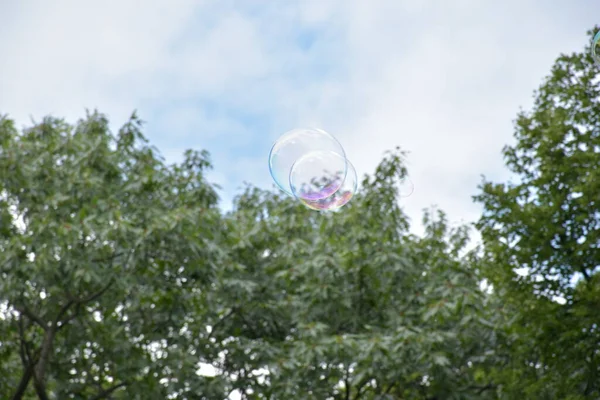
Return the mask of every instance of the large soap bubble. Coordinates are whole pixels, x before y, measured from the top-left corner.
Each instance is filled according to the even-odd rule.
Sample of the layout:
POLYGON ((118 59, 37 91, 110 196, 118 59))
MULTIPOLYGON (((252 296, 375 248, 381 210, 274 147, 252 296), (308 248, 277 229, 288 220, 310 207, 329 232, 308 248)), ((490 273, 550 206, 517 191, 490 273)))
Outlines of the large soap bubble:
MULTIPOLYGON (((299 159, 308 154, 316 152, 326 152, 336 155, 340 157, 330 157, 331 165, 327 166, 332 173, 337 173, 341 171, 341 180, 329 182, 328 187, 320 187, 319 191, 323 197, 328 197, 328 194, 335 192, 340 186, 344 180, 346 175, 346 156, 343 148, 337 139, 332 135, 320 129, 309 128, 307 129, 296 129, 289 131, 284 134, 276 141, 271 149, 269 156, 269 167, 270 173, 278 187, 289 195, 294 195, 290 186, 290 174, 293 166, 299 159)), ((314 161, 308 163, 312 165, 305 167, 309 170, 315 170, 321 167, 326 160, 314 161)), ((304 175, 309 173, 305 170, 303 170, 304 175)))
POLYGON ((285 133, 274 143, 269 155, 269 170, 275 182, 280 189, 299 200, 302 204, 314 210, 337 210, 349 202, 356 192, 358 182, 356 171, 351 163, 347 160, 345 152, 339 141, 332 135, 322 130, 312 128, 308 129, 295 129, 285 133))

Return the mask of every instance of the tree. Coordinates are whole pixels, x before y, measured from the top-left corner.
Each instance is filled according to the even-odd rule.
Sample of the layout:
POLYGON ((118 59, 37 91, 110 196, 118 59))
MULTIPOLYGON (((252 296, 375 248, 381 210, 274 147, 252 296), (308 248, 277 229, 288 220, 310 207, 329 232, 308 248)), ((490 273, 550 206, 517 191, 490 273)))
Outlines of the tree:
POLYGON ((135 114, 116 136, 110 133, 106 117, 94 112, 73 126, 57 118, 47 118, 19 134, 10 120, 3 118, 0 125, 0 230, 0 334, 0 398, 226 399, 236 389, 245 399, 377 399, 494 398, 495 386, 490 377, 496 360, 491 353, 496 342, 497 303, 480 290, 476 254, 461 255, 469 236, 466 228, 450 229, 442 212, 426 212, 427 234, 421 238, 408 234, 408 221, 398 204, 397 182, 406 174, 400 151, 384 157, 374 175, 363 180, 361 192, 339 213, 318 213, 280 195, 250 187, 238 197, 233 211, 223 216, 218 209, 215 187, 206 182, 204 173, 210 166, 207 152, 188 152, 181 165, 167 165, 141 135, 141 123, 135 114), (211 364, 217 371, 209 376, 198 372, 200 365, 211 364))
POLYGON ((104 399, 126 396, 140 399, 163 398, 174 393, 210 393, 209 381, 195 374, 197 363, 202 360, 197 339, 187 328, 190 312, 196 318, 202 318, 204 295, 201 289, 211 281, 222 252, 216 244, 222 233, 215 189, 205 181, 204 172, 210 165, 206 153, 188 152, 182 165, 166 166, 152 147, 148 146, 140 131, 141 122, 134 114, 115 137, 110 133, 107 118, 94 112, 73 126, 59 119, 47 118, 19 134, 8 118, 0 119, 0 301, 2 309, 0 320, 0 342, 1 398, 67 398, 104 399))
POLYGON ((507 166, 516 177, 516 183, 500 183, 484 182, 476 199, 484 205, 484 214, 478 223, 485 246, 487 265, 484 274, 517 319, 506 328, 507 335, 512 338, 507 348, 512 359, 511 368, 496 373, 508 398, 560 398, 579 399, 600 397, 600 345, 599 318, 600 215, 600 97, 598 66, 592 61, 588 45, 583 52, 560 56, 536 94, 533 111, 519 113, 515 126, 516 144, 505 147, 503 151, 507 166))
POLYGON ((487 352, 493 342, 493 325, 485 296, 479 289, 477 272, 470 268, 473 255, 459 256, 468 240, 466 227, 451 230, 442 212, 426 214, 427 234, 422 239, 408 234, 408 220, 399 207, 397 185, 406 173, 400 152, 394 152, 385 157, 373 176, 364 178, 361 191, 342 211, 334 213, 316 213, 289 199, 251 187, 237 199, 234 209, 227 217, 230 224, 231 271, 224 270, 220 281, 221 289, 212 301, 214 313, 211 334, 216 350, 223 355, 216 366, 247 399, 384 399, 485 398, 493 395, 494 386, 481 371, 489 370, 487 352), (226 296, 233 291, 237 297, 226 296))

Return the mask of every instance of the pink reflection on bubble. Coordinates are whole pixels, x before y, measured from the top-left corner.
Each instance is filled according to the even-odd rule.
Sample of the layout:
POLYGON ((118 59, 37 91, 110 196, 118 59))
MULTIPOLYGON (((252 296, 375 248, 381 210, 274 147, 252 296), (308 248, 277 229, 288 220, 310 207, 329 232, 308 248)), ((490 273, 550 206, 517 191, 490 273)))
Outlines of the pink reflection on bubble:
POLYGON ((343 180, 342 178, 343 172, 339 171, 331 178, 323 177, 320 184, 316 181, 309 184, 303 184, 300 189, 295 195, 301 200, 314 201, 328 198, 338 191, 343 184, 343 180))
POLYGON ((350 191, 344 191, 341 193, 336 193, 328 198, 311 201, 304 199, 300 199, 301 203, 310 208, 314 210, 334 210, 340 208, 350 201, 354 194, 350 191))

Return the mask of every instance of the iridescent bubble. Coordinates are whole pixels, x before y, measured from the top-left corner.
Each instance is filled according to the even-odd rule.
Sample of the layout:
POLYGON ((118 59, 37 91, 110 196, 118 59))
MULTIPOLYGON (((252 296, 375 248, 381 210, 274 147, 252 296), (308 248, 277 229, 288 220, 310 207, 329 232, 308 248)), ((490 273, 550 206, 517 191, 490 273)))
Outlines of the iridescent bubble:
POLYGON ((600 65, 600 31, 595 34, 595 35, 592 41, 591 50, 592 48, 592 57, 595 63, 599 65, 600 65))
POLYGON ((400 181, 399 194, 400 197, 403 198, 409 197, 414 191, 414 184, 407 176, 400 181))
MULTIPOLYGON (((270 173, 278 187, 289 195, 293 195, 290 185, 290 175, 292 167, 299 159, 308 154, 320 151, 331 152, 339 155, 343 163, 337 162, 331 165, 329 169, 337 172, 342 170, 342 182, 346 174, 346 161, 344 149, 336 138, 332 135, 322 130, 313 128, 306 128, 304 129, 296 129, 289 131, 284 134, 276 141, 271 149, 269 156, 269 167, 270 173)), ((329 189, 335 191, 335 182, 331 182, 329 189)))
POLYGON ((316 151, 305 155, 296 161, 291 169, 289 180, 292 193, 301 203, 314 210, 337 210, 349 202, 356 192, 357 188, 357 173, 350 161, 337 153, 324 151, 316 151), (338 170, 326 167, 336 165, 344 165, 346 171, 338 170))

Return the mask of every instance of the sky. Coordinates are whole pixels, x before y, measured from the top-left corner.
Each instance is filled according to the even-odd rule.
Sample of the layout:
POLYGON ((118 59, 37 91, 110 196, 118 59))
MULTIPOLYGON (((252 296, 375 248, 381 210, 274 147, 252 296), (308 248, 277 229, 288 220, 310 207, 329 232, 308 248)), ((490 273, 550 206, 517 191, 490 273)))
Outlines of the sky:
POLYGON ((0 1, 0 114, 7 114, 21 126, 50 114, 74 122, 85 115, 85 108, 107 113, 115 130, 125 122, 134 109, 146 123, 144 132, 170 163, 180 160, 184 149, 210 150, 215 168, 208 178, 222 186, 222 208, 227 209, 245 181, 262 188, 273 188, 266 161, 273 141, 289 129, 313 126, 329 131, 339 139, 360 176, 373 172, 385 151, 400 146, 409 152, 408 166, 415 193, 400 200, 413 223, 413 231, 420 234, 422 210, 435 205, 445 211, 452 224, 476 221, 482 209, 471 200, 483 175, 494 182, 509 179, 500 153, 503 146, 512 142, 513 122, 519 110, 531 108, 533 94, 561 52, 581 51, 588 39, 585 32, 599 23, 600 3, 582 0, 508 0, 503 2, 474 0, 277 0, 176 0, 170 1, 98 0, 23 0, 18 2, 0 1))

